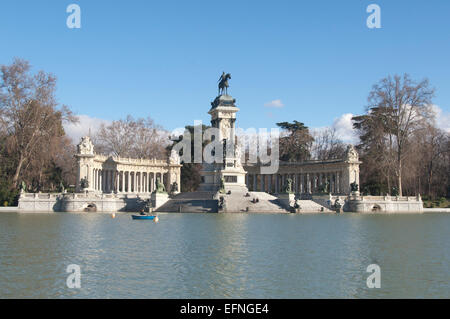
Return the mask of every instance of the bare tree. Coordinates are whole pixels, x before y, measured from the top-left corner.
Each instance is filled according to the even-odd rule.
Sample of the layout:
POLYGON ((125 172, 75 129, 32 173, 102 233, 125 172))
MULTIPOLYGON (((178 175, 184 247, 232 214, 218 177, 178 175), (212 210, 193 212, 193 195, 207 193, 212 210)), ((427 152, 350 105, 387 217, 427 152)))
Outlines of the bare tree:
POLYGON ((17 163, 12 181, 14 186, 17 187, 21 172, 25 164, 30 160, 32 155, 42 153, 43 145, 50 142, 54 136, 63 136, 62 121, 69 121, 76 122, 76 118, 66 106, 59 108, 55 97, 56 79, 53 75, 40 71, 34 75, 30 74, 31 67, 27 61, 16 58, 10 66, 2 65, 0 69, 1 73, 0 92, 0 117, 3 129, 7 132, 9 145, 17 155, 17 163))
POLYGON ((143 158, 157 158, 161 159, 166 158, 167 154, 166 148, 169 144, 168 133, 162 127, 158 125, 149 117, 145 119, 141 118, 136 120, 129 114, 125 120, 114 121, 109 125, 102 124, 94 139, 97 151, 104 154, 124 157, 143 158))
POLYGON ((337 136, 336 128, 326 128, 325 130, 317 131, 312 133, 314 140, 311 147, 311 153, 314 159, 320 160, 324 160, 341 158, 345 155, 346 147, 342 140, 337 136))
POLYGON ((430 108, 434 94, 434 89, 430 88, 428 80, 423 80, 420 82, 415 82, 406 73, 403 77, 397 75, 393 77, 390 76, 381 80, 380 82, 374 85, 369 97, 368 113, 378 110, 383 110, 383 114, 387 117, 385 123, 384 132, 388 137, 392 151, 395 156, 395 165, 394 170, 397 178, 398 190, 399 195, 402 196, 402 174, 404 158, 407 155, 408 145, 411 135, 418 130, 423 130, 427 121, 431 115, 430 108))
POLYGON ((429 125, 427 130, 416 136, 416 144, 421 150, 421 152, 415 152, 421 156, 419 157, 417 173, 424 176, 423 181, 426 186, 426 192, 429 197, 435 197, 437 193, 445 194, 446 188, 442 189, 445 185, 446 178, 450 169, 450 162, 446 161, 450 152, 450 134, 439 129, 432 125, 429 125), (433 187, 441 189, 440 191, 434 190, 433 187))

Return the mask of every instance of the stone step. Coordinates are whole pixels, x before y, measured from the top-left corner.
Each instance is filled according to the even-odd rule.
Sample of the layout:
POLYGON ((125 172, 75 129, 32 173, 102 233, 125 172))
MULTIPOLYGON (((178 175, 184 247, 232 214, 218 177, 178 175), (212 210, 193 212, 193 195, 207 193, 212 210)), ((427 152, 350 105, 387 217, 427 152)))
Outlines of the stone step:
POLYGON ((298 203, 299 204, 301 208, 301 212, 333 212, 333 211, 327 208, 327 207, 315 202, 312 200, 299 200, 298 203))
POLYGON ((249 192, 250 197, 245 197, 246 193, 233 193, 230 195, 224 195, 225 201, 225 207, 224 212, 238 212, 279 213, 288 213, 288 211, 281 206, 276 197, 267 193, 259 192, 249 192), (252 201, 255 197, 259 200, 257 203, 253 203, 252 201))

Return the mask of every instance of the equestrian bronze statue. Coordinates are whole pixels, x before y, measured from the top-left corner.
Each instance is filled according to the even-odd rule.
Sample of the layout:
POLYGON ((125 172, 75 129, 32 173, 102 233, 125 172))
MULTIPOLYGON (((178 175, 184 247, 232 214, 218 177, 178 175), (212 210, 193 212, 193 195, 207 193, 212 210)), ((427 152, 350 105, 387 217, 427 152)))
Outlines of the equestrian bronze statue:
POLYGON ((223 94, 227 95, 228 93, 227 91, 229 86, 228 81, 230 78, 231 80, 231 74, 223 72, 218 82, 219 82, 218 86, 219 90, 219 95, 223 94))

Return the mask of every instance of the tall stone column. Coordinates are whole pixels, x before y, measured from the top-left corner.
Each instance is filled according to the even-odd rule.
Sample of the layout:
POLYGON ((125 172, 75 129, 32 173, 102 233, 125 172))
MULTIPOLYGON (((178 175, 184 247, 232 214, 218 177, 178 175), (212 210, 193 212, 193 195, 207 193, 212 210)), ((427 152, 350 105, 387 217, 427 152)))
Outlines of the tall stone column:
POLYGON ((109 191, 109 170, 105 170, 105 192, 108 193, 109 191))
POLYGON ((110 172, 111 173, 109 169, 105 172, 107 172, 107 192, 109 193, 111 190, 111 176, 110 172))
POLYGON ((339 195, 341 192, 341 177, 339 176, 340 174, 340 172, 337 172, 336 175, 336 179, 337 179, 336 183, 337 187, 336 191, 339 195))
POLYGON ((146 193, 148 192, 148 173, 145 172, 144 175, 144 179, 143 184, 144 182, 144 187, 143 192, 146 193))
POLYGON ((133 177, 132 173, 133 173, 132 171, 128 171, 128 192, 131 193, 132 193, 133 189, 133 177))
POLYGON ((96 186, 95 173, 95 169, 92 169, 92 174, 91 187, 94 191, 96 190, 96 186))
POLYGON ((108 178, 107 173, 109 172, 105 169, 103 174, 104 186, 104 192, 107 193, 108 191, 108 186, 107 181, 108 183, 108 178))
POLYGON ((108 180, 109 178, 108 182, 109 190, 108 190, 109 192, 113 192, 114 185, 113 176, 113 172, 112 170, 108 170, 108 180))
POLYGON ((107 171, 105 168, 103 171, 103 192, 106 193, 107 191, 107 171))
POLYGON ((311 187, 310 174, 308 174, 310 173, 306 174, 307 184, 307 193, 311 193, 311 187))
POLYGON ((333 173, 331 173, 331 178, 333 182, 333 194, 336 193, 336 175, 333 173))

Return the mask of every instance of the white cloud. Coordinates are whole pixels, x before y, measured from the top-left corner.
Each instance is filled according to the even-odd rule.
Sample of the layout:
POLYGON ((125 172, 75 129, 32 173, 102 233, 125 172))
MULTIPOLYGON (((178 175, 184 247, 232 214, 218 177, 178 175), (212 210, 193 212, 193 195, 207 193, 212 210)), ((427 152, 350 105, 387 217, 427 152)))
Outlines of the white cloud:
POLYGON ((355 130, 353 129, 352 118, 354 115, 351 113, 345 113, 339 117, 334 119, 332 126, 326 127, 312 128, 311 131, 317 133, 325 130, 329 128, 335 129, 337 137, 341 139, 345 143, 349 143, 354 144, 358 143, 359 140, 355 130))
POLYGON ((72 138, 73 143, 77 144, 80 141, 81 137, 88 135, 90 129, 91 136, 95 134, 99 128, 101 124, 109 125, 112 121, 96 118, 94 118, 87 115, 78 115, 79 122, 75 124, 69 123, 64 125, 64 129, 66 133, 66 135, 72 138))
POLYGON ((355 130, 353 128, 352 118, 354 115, 350 113, 346 113, 335 119, 332 126, 336 131, 338 137, 339 136, 344 142, 353 143, 354 143, 358 142, 358 137, 355 130))
POLYGON ((435 113, 436 121, 436 126, 440 129, 447 132, 448 133, 450 133, 450 112, 445 111, 437 105, 432 105, 431 107, 433 112, 435 113))
POLYGON ((264 104, 265 107, 269 107, 280 108, 284 107, 284 105, 280 99, 276 99, 278 100, 274 100, 270 102, 264 104))

